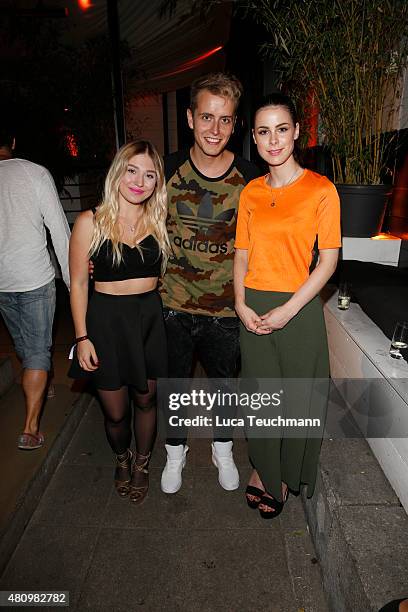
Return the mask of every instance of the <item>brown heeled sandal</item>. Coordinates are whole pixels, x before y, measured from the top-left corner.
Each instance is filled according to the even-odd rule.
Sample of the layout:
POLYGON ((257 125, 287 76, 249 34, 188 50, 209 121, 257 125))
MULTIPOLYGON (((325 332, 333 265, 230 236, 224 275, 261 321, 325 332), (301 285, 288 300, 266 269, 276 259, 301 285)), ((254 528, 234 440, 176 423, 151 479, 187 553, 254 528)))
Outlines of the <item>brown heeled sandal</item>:
POLYGON ((145 499, 148 492, 149 484, 149 473, 147 468, 151 455, 150 451, 146 456, 136 453, 136 456, 132 466, 132 479, 129 488, 129 495, 130 501, 136 504, 141 504, 145 499), (144 478, 146 484, 139 486, 132 483, 139 481, 144 478), (143 458, 144 460, 141 464, 137 464, 136 462, 138 458, 143 458))
POLYGON ((116 456, 116 467, 114 485, 115 483, 115 488, 119 496, 123 498, 129 494, 129 488, 131 480, 131 476, 133 453, 129 448, 124 454, 116 456), (118 469, 127 470, 129 474, 129 478, 124 480, 116 477, 118 469))

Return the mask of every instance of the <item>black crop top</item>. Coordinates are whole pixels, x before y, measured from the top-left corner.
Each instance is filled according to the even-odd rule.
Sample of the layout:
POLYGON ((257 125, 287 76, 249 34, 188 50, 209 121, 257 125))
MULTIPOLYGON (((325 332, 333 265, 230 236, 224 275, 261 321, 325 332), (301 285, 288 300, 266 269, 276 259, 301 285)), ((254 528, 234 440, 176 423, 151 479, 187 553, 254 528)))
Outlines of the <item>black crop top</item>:
POLYGON ((95 281, 104 282, 117 281, 138 278, 159 277, 161 272, 162 255, 158 244, 154 237, 150 234, 143 239, 139 244, 143 254, 143 260, 139 251, 136 247, 131 247, 125 243, 122 243, 122 260, 119 265, 113 265, 113 255, 111 241, 107 239, 102 245, 98 252, 93 254, 91 258, 94 264, 94 268, 93 277, 95 281))

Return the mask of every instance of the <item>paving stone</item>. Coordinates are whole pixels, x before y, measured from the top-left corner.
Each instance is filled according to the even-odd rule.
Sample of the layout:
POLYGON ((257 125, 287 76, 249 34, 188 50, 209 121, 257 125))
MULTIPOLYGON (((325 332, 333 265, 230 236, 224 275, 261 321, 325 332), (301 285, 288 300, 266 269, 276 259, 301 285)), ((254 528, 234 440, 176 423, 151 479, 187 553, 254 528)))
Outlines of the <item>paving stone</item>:
POLYGON ((186 610, 213 611, 229 610, 233 611, 266 609, 272 612, 292 612, 297 609, 286 562, 284 543, 279 529, 258 530, 224 529, 219 530, 216 525, 212 530, 196 530, 192 532, 188 543, 191 557, 186 553, 188 564, 188 585, 189 589, 186 593, 186 610))
POLYGON ((107 609, 126 608, 130 610, 171 610, 170 603, 175 606, 183 604, 188 581, 186 576, 185 557, 184 553, 187 534, 183 533, 153 530, 137 530, 101 529, 91 568, 82 587, 81 596, 77 607, 79 611, 107 609))
POLYGON ((96 526, 101 522, 104 511, 112 491, 113 481, 113 470, 109 468, 94 466, 61 465, 55 474, 47 490, 47 494, 43 496, 32 518, 32 523, 45 522, 50 525, 55 524, 65 527, 65 525, 90 526, 96 526))
POLYGON ((33 524, 28 527, 21 541, 9 563, 0 581, 0 590, 37 590, 42 591, 57 590, 70 591, 70 607, 74 606, 79 594, 81 584, 87 572, 97 538, 98 528, 92 527, 78 529, 75 525, 66 524, 62 530, 60 525, 51 525, 47 523, 33 524))
POLYGON ((352 505, 399 505, 399 500, 381 470, 366 441, 362 439, 338 439, 325 441, 322 446, 321 463, 324 478, 336 500, 336 504, 345 506, 352 505))
POLYGON ((285 562, 285 548, 280 534, 271 530, 267 540, 263 530, 244 532, 240 530, 195 530, 182 533, 163 530, 139 530, 135 531, 103 529, 100 534, 91 569, 83 585, 77 610, 99 610, 103 607, 114 609, 129 606, 129 609, 179 611, 258 610, 260 601, 264 601, 263 608, 273 612, 294 612, 292 587, 285 562))
POLYGON ((93 465, 104 466, 114 466, 114 457, 107 441, 104 428, 103 417, 98 403, 95 400, 89 407, 82 421, 80 426, 73 437, 63 458, 63 463, 65 464, 89 466, 93 465))

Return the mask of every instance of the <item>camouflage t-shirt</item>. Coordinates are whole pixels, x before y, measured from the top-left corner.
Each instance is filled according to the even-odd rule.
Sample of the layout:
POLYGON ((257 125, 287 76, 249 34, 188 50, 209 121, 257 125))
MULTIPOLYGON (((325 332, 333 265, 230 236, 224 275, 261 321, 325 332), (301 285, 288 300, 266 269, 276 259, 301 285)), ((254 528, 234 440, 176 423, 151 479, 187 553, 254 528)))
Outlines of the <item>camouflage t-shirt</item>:
POLYGON ((169 212, 167 226, 173 254, 169 261, 162 285, 162 297, 165 306, 171 309, 197 314, 215 316, 234 316, 233 264, 237 209, 241 191, 248 182, 259 175, 259 170, 254 164, 236 156, 231 166, 222 176, 215 178, 204 177, 194 165, 187 151, 173 154, 165 158, 165 164, 169 212))

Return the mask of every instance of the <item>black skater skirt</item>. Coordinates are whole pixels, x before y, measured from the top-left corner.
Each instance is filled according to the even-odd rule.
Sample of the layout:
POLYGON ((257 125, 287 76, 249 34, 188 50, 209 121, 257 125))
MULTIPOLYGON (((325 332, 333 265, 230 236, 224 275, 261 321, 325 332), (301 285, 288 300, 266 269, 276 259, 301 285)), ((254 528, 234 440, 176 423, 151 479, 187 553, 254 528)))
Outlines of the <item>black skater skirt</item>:
POLYGON ((92 372, 84 371, 79 365, 75 348, 72 364, 68 373, 71 378, 89 378, 97 389, 116 390, 125 385, 134 386, 140 393, 148 390, 147 380, 167 377, 167 346, 161 299, 157 289, 140 294, 122 295, 107 294, 94 291, 89 303, 86 319, 88 337, 94 345, 99 362, 99 368, 92 372))

